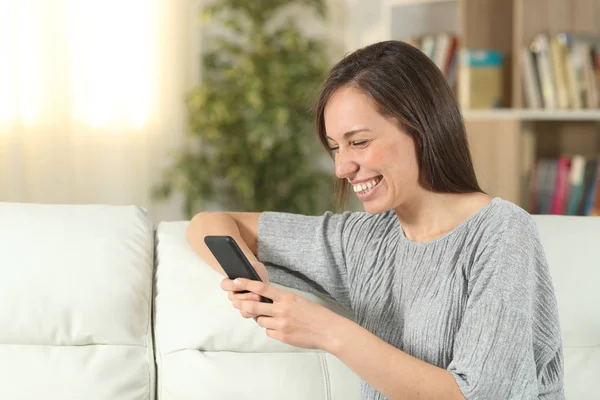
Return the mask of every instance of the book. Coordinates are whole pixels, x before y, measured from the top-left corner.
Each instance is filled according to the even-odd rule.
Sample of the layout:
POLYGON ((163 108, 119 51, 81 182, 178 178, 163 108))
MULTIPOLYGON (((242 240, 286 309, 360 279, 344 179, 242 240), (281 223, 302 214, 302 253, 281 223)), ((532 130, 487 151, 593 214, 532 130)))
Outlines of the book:
POLYGON ((536 34, 529 46, 524 46, 520 52, 520 71, 523 81, 523 93, 526 107, 531 108, 560 109, 573 109, 596 108, 600 107, 600 35, 587 35, 563 32, 552 36, 545 33, 536 34))
POLYGON ((503 77, 503 56, 501 52, 490 49, 475 50, 471 49, 465 49, 462 54, 462 67, 459 73, 459 100, 462 107, 468 109, 486 109, 501 108, 503 105, 503 88, 504 84, 503 77))

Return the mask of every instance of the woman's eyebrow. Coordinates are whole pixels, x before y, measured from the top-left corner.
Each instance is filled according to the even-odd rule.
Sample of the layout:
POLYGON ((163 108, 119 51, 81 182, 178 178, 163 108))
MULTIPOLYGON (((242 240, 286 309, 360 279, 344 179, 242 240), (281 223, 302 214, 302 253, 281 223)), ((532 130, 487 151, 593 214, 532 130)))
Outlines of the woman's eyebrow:
MULTIPOLYGON (((348 140, 354 135, 361 132, 366 131, 372 131, 368 128, 358 128, 346 132, 343 135, 344 140, 348 140)), ((335 140, 331 138, 332 137, 326 136, 328 140, 335 140)))

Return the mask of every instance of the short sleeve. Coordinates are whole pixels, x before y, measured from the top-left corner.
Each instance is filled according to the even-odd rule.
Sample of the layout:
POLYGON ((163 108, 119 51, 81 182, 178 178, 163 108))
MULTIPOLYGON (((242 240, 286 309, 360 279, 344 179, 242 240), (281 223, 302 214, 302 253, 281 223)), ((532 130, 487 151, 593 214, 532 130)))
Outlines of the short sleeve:
POLYGON ((454 343, 452 360, 448 367, 466 399, 564 399, 563 382, 563 357, 557 303, 545 256, 535 224, 528 214, 518 214, 504 222, 502 230, 488 237, 484 249, 477 257, 467 274, 468 297, 464 313, 454 343))
POLYGON ((258 259, 265 264, 272 282, 329 298, 350 310, 348 279, 344 247, 344 228, 348 220, 352 218, 352 213, 335 214, 328 212, 320 216, 312 216, 275 212, 263 212, 259 220, 258 233, 258 259))

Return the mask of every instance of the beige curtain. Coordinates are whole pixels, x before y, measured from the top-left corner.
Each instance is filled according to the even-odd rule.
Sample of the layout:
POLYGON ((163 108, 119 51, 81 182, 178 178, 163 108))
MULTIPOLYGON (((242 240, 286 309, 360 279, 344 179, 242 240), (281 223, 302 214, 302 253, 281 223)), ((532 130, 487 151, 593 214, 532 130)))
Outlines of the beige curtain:
POLYGON ((135 204, 149 209, 158 219, 180 217, 179 205, 176 199, 165 205, 152 204, 150 188, 159 178, 160 172, 169 162, 168 153, 180 144, 185 130, 184 92, 195 83, 197 72, 197 1, 176 0, 0 0, 0 201, 81 204, 135 204))

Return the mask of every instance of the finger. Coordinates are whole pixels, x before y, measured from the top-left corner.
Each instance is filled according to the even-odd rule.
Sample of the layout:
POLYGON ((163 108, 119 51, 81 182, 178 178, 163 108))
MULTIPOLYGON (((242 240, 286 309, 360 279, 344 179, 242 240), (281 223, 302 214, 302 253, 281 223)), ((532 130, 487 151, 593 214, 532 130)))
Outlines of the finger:
POLYGON ((233 300, 232 304, 236 308, 249 314, 258 315, 274 316, 275 310, 273 304, 259 302, 255 301, 233 300))
POLYGON ((266 283, 258 281, 241 278, 236 278, 238 279, 233 280, 234 287, 238 290, 247 290, 263 297, 269 298, 274 301, 280 301, 285 294, 286 293, 266 283))
POLYGON ((250 292, 246 293, 245 293, 228 292, 228 299, 232 301, 236 299, 239 300, 249 300, 260 301, 260 296, 250 292))
POLYGON ((221 281, 221 286, 222 290, 227 291, 235 291, 240 290, 236 288, 236 286, 231 279, 227 278, 226 278, 221 281))
POLYGON ((239 292, 247 291, 248 290, 240 289, 238 285, 234 284, 233 280, 229 279, 230 278, 226 278, 221 281, 221 286, 222 290, 226 291, 239 292))
POLYGON ((277 340, 281 342, 287 343, 282 333, 282 332, 279 331, 275 329, 266 329, 265 332, 267 337, 277 340))
POLYGON ((251 314, 244 311, 240 311, 241 316, 248 319, 251 318, 255 319, 259 317, 258 315, 251 314))
POLYGON ((260 327, 268 329, 272 329, 277 330, 278 328, 278 323, 276 319, 272 317, 261 315, 260 316, 256 316, 254 319, 260 327))

